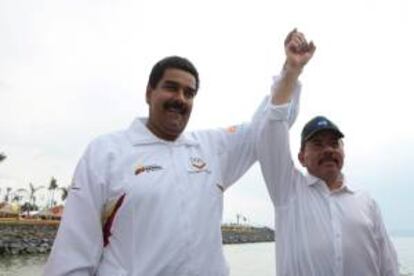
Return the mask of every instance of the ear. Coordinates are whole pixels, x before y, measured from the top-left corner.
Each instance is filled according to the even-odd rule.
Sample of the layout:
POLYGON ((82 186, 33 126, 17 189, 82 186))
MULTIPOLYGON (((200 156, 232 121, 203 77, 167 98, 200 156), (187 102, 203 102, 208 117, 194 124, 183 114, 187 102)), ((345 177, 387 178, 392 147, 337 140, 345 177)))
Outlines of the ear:
POLYGON ((305 167, 305 165, 304 152, 302 148, 298 154, 298 159, 303 167, 305 167))
POLYGON ((146 90, 146 103, 149 104, 150 104, 150 100, 152 89, 150 85, 148 83, 146 90))

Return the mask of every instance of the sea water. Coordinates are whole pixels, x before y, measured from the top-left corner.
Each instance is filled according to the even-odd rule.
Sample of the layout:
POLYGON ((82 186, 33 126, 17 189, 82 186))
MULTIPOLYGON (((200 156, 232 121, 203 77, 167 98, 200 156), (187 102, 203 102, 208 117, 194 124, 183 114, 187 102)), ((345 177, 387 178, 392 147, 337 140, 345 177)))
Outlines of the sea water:
MULTIPOLYGON (((269 243, 260 243, 246 244, 224 245, 224 252, 231 269, 231 276, 275 276, 274 242, 269 243)), ((32 276, 41 275, 44 263, 45 263, 48 255, 27 255, 23 256, 0 256, 0 276, 32 276)), ((392 238, 397 251, 400 263, 402 275, 410 275, 414 276, 414 237, 395 237, 392 238)))

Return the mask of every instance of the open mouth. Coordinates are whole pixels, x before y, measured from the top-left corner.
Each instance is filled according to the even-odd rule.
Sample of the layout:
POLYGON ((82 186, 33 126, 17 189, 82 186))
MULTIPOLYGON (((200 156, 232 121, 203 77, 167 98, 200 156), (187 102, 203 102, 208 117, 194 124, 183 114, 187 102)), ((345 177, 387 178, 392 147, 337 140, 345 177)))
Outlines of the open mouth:
POLYGON ((169 112, 182 115, 186 115, 187 111, 187 108, 182 104, 175 102, 168 102, 164 105, 164 109, 169 112))
POLYGON ((181 120, 185 118, 186 112, 182 110, 172 109, 167 109, 166 112, 167 112, 167 116, 168 116, 172 119, 177 119, 181 120))
POLYGON ((183 115, 187 112, 186 111, 180 108, 168 108, 167 111, 172 113, 176 113, 182 115, 183 115))
POLYGON ((338 160, 332 157, 325 157, 327 158, 323 158, 318 162, 319 164, 320 165, 338 165, 338 160))

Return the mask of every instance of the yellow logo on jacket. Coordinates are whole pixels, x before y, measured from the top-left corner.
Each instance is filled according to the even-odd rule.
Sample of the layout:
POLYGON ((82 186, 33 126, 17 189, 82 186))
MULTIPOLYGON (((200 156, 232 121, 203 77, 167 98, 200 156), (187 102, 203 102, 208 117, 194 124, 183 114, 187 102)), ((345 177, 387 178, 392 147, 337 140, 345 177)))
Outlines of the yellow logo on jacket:
POLYGON ((144 172, 151 172, 164 169, 161 166, 154 164, 150 165, 146 165, 148 166, 142 165, 138 165, 135 170, 135 175, 138 175, 144 172))

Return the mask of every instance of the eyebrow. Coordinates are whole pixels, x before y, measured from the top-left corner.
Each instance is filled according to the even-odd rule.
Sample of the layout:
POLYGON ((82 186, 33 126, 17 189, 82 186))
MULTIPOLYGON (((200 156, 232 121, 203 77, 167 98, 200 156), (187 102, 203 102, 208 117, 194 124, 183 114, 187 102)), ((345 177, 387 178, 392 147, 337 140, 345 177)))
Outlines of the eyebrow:
POLYGON ((165 80, 164 83, 165 84, 169 85, 184 86, 185 89, 188 89, 192 91, 192 92, 196 92, 198 91, 194 88, 190 86, 182 85, 179 82, 171 80, 165 80))
POLYGON ((181 84, 175 81, 167 80, 166 80, 161 84, 166 85, 171 85, 178 86, 181 84))

